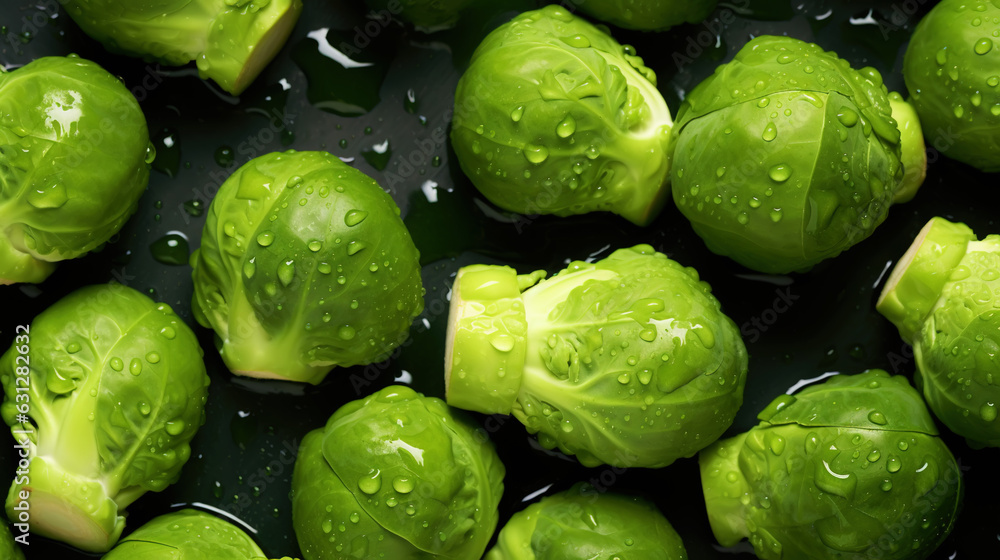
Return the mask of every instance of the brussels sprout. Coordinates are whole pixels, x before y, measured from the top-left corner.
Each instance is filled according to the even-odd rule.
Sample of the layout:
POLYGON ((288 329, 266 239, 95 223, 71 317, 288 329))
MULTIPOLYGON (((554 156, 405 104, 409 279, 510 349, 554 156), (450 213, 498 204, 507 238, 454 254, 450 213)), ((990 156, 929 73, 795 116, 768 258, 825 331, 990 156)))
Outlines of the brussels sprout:
POLYGON ((761 560, 792 559, 855 559, 918 560, 927 558, 951 531, 962 497, 962 480, 957 462, 941 439, 919 394, 900 376, 892 376, 878 369, 855 375, 838 375, 793 395, 780 395, 757 416, 762 423, 741 435, 715 443, 700 454, 700 470, 711 528, 720 544, 730 546, 747 537, 761 560))
POLYGON ((249 86, 282 47, 296 23, 302 10, 302 0, 147 0, 143 1, 105 0, 59 0, 66 11, 87 34, 104 45, 109 51, 136 56, 174 66, 196 62, 200 77, 216 81, 224 90, 237 95, 249 86))
POLYGON ((177 480, 190 454, 189 442, 203 423, 209 381, 197 340, 185 323, 165 304, 157 304, 139 292, 119 284, 84 287, 68 295, 38 315, 27 329, 19 330, 12 347, 0 358, 0 377, 6 397, 0 410, 29 466, 21 462, 7 498, 6 513, 13 521, 29 506, 31 532, 62 541, 88 552, 104 552, 116 543, 125 525, 125 508, 148 491, 161 491, 177 480))
POLYGON ((234 373, 247 376, 319 383, 333 367, 366 364, 381 360, 406 339, 410 325, 423 308, 423 293, 418 252, 391 197, 373 180, 325 152, 268 153, 245 164, 222 185, 210 207, 199 250, 193 255, 194 311, 199 323, 216 331, 225 363, 234 373))
POLYGON ((995 359, 1000 339, 1000 314, 996 311, 1000 303, 1000 235, 990 235, 980 242, 968 226, 936 217, 928 222, 892 272, 877 303, 878 311, 896 325, 903 339, 913 347, 916 364, 916 383, 936 416, 951 430, 964 437, 975 447, 1000 447, 1000 423, 997 419, 997 407, 1000 403, 1000 388, 993 380, 1000 377, 1000 368, 995 359))
POLYGON ((683 267, 647 245, 618 250, 597 263, 573 262, 555 276, 532 287, 545 273, 520 276, 510 267, 474 265, 460 269, 453 286, 445 363, 448 404, 488 414, 513 414, 532 433, 537 433, 540 445, 576 455, 584 466, 661 467, 692 455, 719 437, 731 423, 742 402, 748 359, 739 331, 694 269, 683 267))
POLYGON ((125 538, 101 560, 266 560, 266 556, 257 545, 243 530, 228 522, 209 514, 191 509, 186 509, 156 517, 125 538))
POLYGON ((150 146, 145 118, 134 97, 122 83, 95 63, 73 56, 41 58, 9 73, 0 68, 0 202, 0 284, 43 281, 54 271, 54 262, 79 257, 105 243, 137 209, 137 202, 150 180, 146 153, 150 146))
POLYGON ((712 252, 728 257, 752 269, 768 273, 801 272, 867 238, 884 219, 892 202, 912 198, 922 180, 925 163, 921 132, 901 96, 891 103, 879 72, 869 67, 855 72, 847 62, 815 45, 787 37, 761 36, 749 42, 730 63, 723 65, 688 95, 678 112, 672 135, 673 154, 671 176, 674 201, 712 252), (913 171, 904 175, 904 166, 913 171))
POLYGON ((664 30, 683 23, 697 23, 706 19, 715 9, 717 0, 576 0, 580 11, 595 18, 627 29, 646 30, 664 30))
POLYGON ((622 46, 601 30, 561 8, 552 6, 520 15, 491 33, 479 46, 458 85, 451 137, 461 167, 484 196, 503 209, 526 214, 572 215, 601 210, 610 211, 642 226, 655 219, 668 195, 667 178, 667 148, 672 121, 668 107, 656 87, 656 77, 630 46, 622 46))
POLYGON ((394 16, 398 16, 426 31, 435 31, 452 27, 457 23, 461 11, 471 4, 473 4, 473 0, 366 0, 367 5, 374 10, 394 16))
POLYGON ((914 105, 934 147, 948 156, 988 172, 1000 172, 1000 55, 1000 41, 996 32, 1000 14, 1000 2, 985 0, 942 0, 918 24, 912 36, 904 58, 903 74, 914 105))
POLYGON ((0 523, 0 558, 7 560, 24 560, 24 556, 20 548, 15 543, 14 539, 9 527, 6 523, 0 523))
POLYGON ((687 560, 687 555, 680 537, 655 506, 642 500, 612 493, 600 493, 588 484, 579 483, 567 491, 546 497, 513 516, 499 534, 497 544, 483 560, 576 560, 586 558, 627 558, 631 560, 687 560))
POLYGON ((302 440, 292 479, 293 525, 305 560, 365 558, 389 558, 397 560, 436 558, 463 560, 481 557, 498 522, 498 506, 503 488, 504 467, 483 432, 436 398, 426 397, 404 386, 390 386, 363 400, 352 401, 335 412, 324 428, 312 431, 302 440))

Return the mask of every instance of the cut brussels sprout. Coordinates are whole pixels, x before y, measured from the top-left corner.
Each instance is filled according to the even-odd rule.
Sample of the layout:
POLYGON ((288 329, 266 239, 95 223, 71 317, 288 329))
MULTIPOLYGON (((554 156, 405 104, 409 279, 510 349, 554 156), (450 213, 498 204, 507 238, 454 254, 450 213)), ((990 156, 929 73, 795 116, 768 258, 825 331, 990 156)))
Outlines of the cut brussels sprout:
POLYGON ((197 510, 186 509, 156 517, 125 538, 101 560, 266 560, 266 556, 252 539, 240 528, 215 516, 197 510))
POLYGON ((332 368, 372 363, 385 358, 407 338, 410 325, 423 308, 423 293, 418 252, 392 198, 372 179, 325 152, 289 152, 264 155, 243 165, 221 186, 210 207, 199 250, 193 255, 194 311, 199 323, 216 331, 223 360, 232 372, 247 376, 319 383, 332 368))
POLYGON ((496 546, 485 556, 484 560, 573 560, 597 558, 627 558, 631 560, 686 560, 687 556, 681 538, 657 508, 644 500, 619 494, 599 492, 591 486, 581 483, 564 492, 547 497, 515 514, 500 532, 496 546))
POLYGON ((145 118, 135 98, 120 81, 93 62, 73 56, 41 58, 8 73, 0 65, 0 189, 0 284, 43 281, 53 272, 57 261, 76 258, 96 249, 114 235, 137 209, 137 203, 149 182, 150 146, 145 118))
POLYGON ((957 516, 962 494, 962 478, 957 462, 941 439, 919 394, 902 378, 877 369, 856 375, 838 375, 793 395, 780 395, 757 416, 762 422, 748 432, 718 442, 701 452, 700 461, 703 489, 713 532, 722 546, 731 546, 748 537, 759 559, 842 560, 848 558, 880 558, 888 560, 921 560, 928 557, 947 537, 957 516))
POLYGON ((742 401, 748 358, 738 331, 694 269, 684 267, 644 244, 619 250, 597 263, 573 262, 555 276, 532 287, 545 273, 520 276, 510 267, 477 265, 461 268, 454 283, 445 362, 447 401, 454 406, 489 414, 513 414, 544 447, 575 455, 586 467, 607 464, 623 467, 663 467, 682 457, 690 457, 719 437, 730 426, 742 401))
POLYGON ((348 403, 335 412, 324 428, 312 431, 302 440, 292 479, 293 525, 305 560, 384 558, 411 560, 435 558, 462 560, 482 557, 497 525, 504 468, 485 434, 438 399, 426 397, 404 386, 390 386, 367 398, 348 403))
POLYGON ((916 383, 934 414, 951 430, 964 437, 975 447, 1000 447, 1000 423, 997 419, 997 410, 1000 405, 1000 387, 994 381, 1000 377, 1000 367, 995 358, 1000 340, 1000 259, 1000 235, 989 235, 980 242, 968 226, 936 217, 929 221, 892 272, 876 306, 879 312, 896 325, 903 339, 913 347, 916 364, 916 383))
POLYGON ((492 32, 479 46, 458 85, 451 137, 461 167, 484 196, 502 209, 525 214, 552 214, 563 216, 598 211, 611 211, 637 224, 646 225, 656 217, 669 194, 667 149, 672 122, 669 109, 656 87, 656 77, 631 47, 618 44, 611 36, 562 8, 551 6, 522 14, 492 32))
POLYGON ((904 58, 903 74, 914 105, 932 146, 949 157, 988 172, 1000 172, 1000 55, 1000 42, 997 23, 1000 19, 1000 4, 995 0, 942 0, 918 24, 912 36, 904 58))
POLYGON ((0 360, 0 376, 6 397, 0 411, 18 446, 26 451, 30 466, 18 470, 6 500, 6 513, 14 521, 26 508, 30 511, 30 533, 60 540, 88 552, 105 552, 117 542, 125 525, 125 508, 148 491, 161 491, 177 480, 190 455, 189 443, 203 422, 209 382, 196 336, 166 304, 157 304, 132 288, 111 284, 78 289, 41 313, 23 330, 0 360))
POLYGON ((60 0, 66 11, 87 34, 103 44, 109 51, 136 56, 174 66, 184 65, 194 61, 202 78, 213 80, 228 92, 237 95, 247 88, 281 49, 295 25, 302 10, 302 0, 147 0, 138 2, 118 0, 60 0))
POLYGON ((715 9, 718 0, 577 0, 573 3, 578 5, 581 12, 605 22, 629 29, 644 30, 664 30, 683 23, 698 23, 706 19, 715 9))
POLYGON ((891 203, 912 198, 922 182, 925 163, 921 132, 910 107, 899 96, 892 102, 877 70, 868 67, 856 72, 847 62, 813 44, 787 37, 758 36, 741 49, 732 62, 723 65, 690 93, 679 109, 673 131, 671 176, 674 201, 712 252, 729 257, 749 268, 766 273, 802 272, 866 239, 886 217, 891 203))

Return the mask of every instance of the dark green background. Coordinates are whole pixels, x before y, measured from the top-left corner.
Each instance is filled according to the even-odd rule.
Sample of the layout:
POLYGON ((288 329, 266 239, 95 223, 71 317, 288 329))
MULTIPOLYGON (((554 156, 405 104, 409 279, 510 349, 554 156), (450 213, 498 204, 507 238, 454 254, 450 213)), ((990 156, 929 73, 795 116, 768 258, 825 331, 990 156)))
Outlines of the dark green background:
MULTIPOLYGON (((228 373, 214 349, 211 331, 197 328, 212 379, 206 424, 193 441, 192 457, 178 483, 160 494, 147 494, 131 507, 127 532, 156 515, 196 502, 229 511, 253 527, 264 551, 275 557, 298 554, 290 520, 289 481, 297 443, 306 432, 320 426, 338 406, 389 384, 404 370, 412 375, 414 388, 443 397, 442 360, 450 278, 461 265, 488 261, 556 271, 569 259, 598 258, 619 247, 646 242, 702 274, 744 334, 751 359, 744 405, 730 434, 750 428, 759 410, 798 381, 834 371, 853 373, 876 367, 911 377, 914 363, 893 327, 872 309, 887 268, 900 256, 924 222, 935 214, 966 222, 981 235, 998 231, 996 178, 944 159, 931 149, 928 180, 914 202, 896 207, 870 240, 807 274, 765 279, 707 252, 678 211, 669 206, 654 224, 642 230, 612 215, 511 220, 486 204, 459 170, 444 139, 456 81, 473 48, 491 28, 537 2, 526 0, 487 1, 456 30, 432 35, 419 34, 395 22, 368 26, 378 31, 354 58, 375 64, 366 70, 346 70, 319 55, 310 31, 329 27, 328 41, 364 44, 354 37, 367 21, 362 1, 306 0, 305 13, 280 56, 238 100, 219 95, 187 69, 161 69, 138 60, 109 54, 79 31, 54 0, 4 0, 0 5, 0 64, 17 67, 41 56, 74 53, 95 60, 120 77, 139 97, 161 155, 137 214, 101 252, 64 264, 41 286, 0 287, 0 344, 6 348, 17 326, 80 285, 118 280, 168 303, 192 325, 190 267, 165 265, 153 258, 149 246, 172 230, 185 233, 196 248, 204 218, 189 216, 182 208, 186 201, 209 198, 232 170, 215 161, 219 147, 232 147, 236 166, 257 155, 280 149, 327 150, 347 159, 391 190, 422 253, 428 307, 403 350, 389 364, 336 371, 319 387, 237 379, 228 373), (370 109, 366 114, 348 118, 319 110, 314 104, 331 100, 370 109), (795 299, 787 312, 771 314, 780 289, 795 299), (389 139, 392 157, 363 157, 362 153, 389 139), (421 189, 425 181, 437 182, 438 202, 430 203, 421 189), (774 320, 765 330, 752 327, 752 320, 774 320), (167 135, 175 141, 171 150, 161 142, 167 135)), ((721 6, 709 21, 731 21, 726 25, 687 25, 659 35, 613 30, 619 41, 632 43, 660 77, 660 87, 671 106, 754 35, 787 33, 837 52, 857 67, 871 64, 883 72, 890 88, 902 89, 902 53, 913 27, 933 2, 901 1, 871 3, 738 0, 721 6)), ((572 459, 541 450, 518 422, 499 418, 487 423, 508 471, 500 523, 522 507, 522 497, 553 482, 552 492, 584 479, 653 499, 680 533, 693 560, 751 557, 748 544, 724 551, 714 543, 707 522, 694 458, 660 470, 585 469, 572 459)), ((933 559, 1000 558, 1000 450, 971 451, 958 437, 944 436, 965 470, 966 502, 955 530, 933 559)), ((86 557, 35 535, 27 552, 29 559, 86 557)), ((13 472, 12 439, 0 447, 0 472, 13 472)))

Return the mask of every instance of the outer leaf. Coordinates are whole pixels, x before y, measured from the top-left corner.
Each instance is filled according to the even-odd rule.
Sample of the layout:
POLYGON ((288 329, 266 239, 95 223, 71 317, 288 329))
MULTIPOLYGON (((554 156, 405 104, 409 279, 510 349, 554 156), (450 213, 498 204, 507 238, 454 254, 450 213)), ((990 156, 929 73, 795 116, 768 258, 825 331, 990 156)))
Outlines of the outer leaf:
POLYGON ((655 87, 655 75, 629 47, 620 45, 609 35, 558 7, 550 6, 521 15, 493 32, 480 44, 458 86, 452 138, 461 166, 482 194, 500 207, 521 213, 567 215, 609 210, 639 224, 650 223, 663 205, 667 172, 666 149, 671 120, 668 108, 655 87))
POLYGON ((154 518, 121 541, 103 560, 266 560, 266 556, 251 538, 239 528, 219 518, 197 510, 185 509, 154 518))
POLYGON ((201 325, 213 327, 221 340, 221 354, 228 367, 237 374, 319 383, 333 367, 372 363, 384 357, 406 339, 412 321, 424 307, 418 253, 392 199, 370 178, 323 151, 264 155, 239 168, 221 187, 210 208, 199 249, 194 258, 194 306, 201 325))
POLYGON ((687 555, 680 537, 655 506, 637 498, 611 493, 600 493, 588 485, 578 484, 569 490, 547 497, 515 514, 499 534, 497 545, 486 555, 485 560, 574 560, 584 558, 628 558, 634 560, 686 560, 687 555))
POLYGON ((693 90, 679 110, 673 133, 672 185, 674 201, 714 253, 725 255, 752 269, 772 274, 807 269, 867 238, 884 219, 903 178, 899 133, 880 74, 871 68, 855 71, 844 61, 812 44, 785 37, 761 36, 748 43, 734 59, 693 90))
POLYGON ((834 559, 865 557, 917 560, 925 558, 942 542, 952 528, 963 492, 959 468, 951 453, 933 430, 933 423, 917 392, 902 377, 892 377, 878 369, 857 375, 833 377, 825 383, 804 389, 799 395, 782 395, 760 414, 761 424, 744 434, 717 443, 703 451, 700 458, 703 487, 713 531, 722 546, 731 546, 748 537, 758 557, 765 560, 784 558, 834 559))
POLYGON ((149 182, 149 167, 146 161, 149 142, 146 121, 135 99, 123 84, 95 63, 76 57, 45 57, 6 74, 0 69, 0 186, 0 284, 19 282, 42 282, 54 269, 53 262, 79 257, 107 241, 136 210, 138 200, 149 182))
POLYGON ((0 557, 9 560, 24 560, 24 556, 22 550, 16 545, 10 530, 6 523, 0 524, 0 557))
POLYGON ((18 375, 24 360, 17 341, 0 360, 0 377, 7 397, 0 409, 16 440, 28 448, 32 462, 27 479, 18 476, 7 499, 7 515, 14 518, 22 489, 30 495, 32 532, 58 539, 88 551, 105 551, 115 543, 124 526, 123 509, 148 490, 159 491, 175 481, 190 454, 189 443, 202 422, 209 381, 195 336, 166 304, 158 304, 136 291, 116 284, 78 289, 39 315, 31 324, 29 350, 30 376, 18 375), (19 408, 17 387, 29 387, 27 412, 19 408))
POLYGON ((362 401, 355 401, 340 408, 330 419, 322 433, 314 430, 303 442, 293 478, 293 514, 298 538, 306 560, 365 557, 468 559, 481 556, 496 526, 504 469, 488 441, 438 399, 424 397, 405 387, 391 386, 362 401), (335 527, 335 540, 327 539, 335 527), (336 543, 345 543, 339 551, 336 543))

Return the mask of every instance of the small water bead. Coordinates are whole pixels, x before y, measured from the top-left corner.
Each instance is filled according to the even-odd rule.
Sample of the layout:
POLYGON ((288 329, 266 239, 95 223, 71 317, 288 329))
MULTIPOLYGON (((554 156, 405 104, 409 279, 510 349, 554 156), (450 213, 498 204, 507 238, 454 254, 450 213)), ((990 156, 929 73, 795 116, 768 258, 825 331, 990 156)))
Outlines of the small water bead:
POLYGON ((513 122, 518 122, 522 119, 524 112, 524 106, 518 106, 510 112, 510 116, 513 122))
POLYGON ((66 351, 71 354, 75 354, 81 350, 81 345, 76 342, 70 342, 66 347, 66 351))
POLYGON ((144 416, 148 416, 151 412, 151 406, 147 403, 143 401, 138 404, 138 409, 140 413, 144 416))
POLYGON ((873 423, 879 425, 884 425, 888 423, 885 417, 881 412, 877 411, 871 411, 868 415, 868 419, 873 423))
POLYGON ((325 262, 320 262, 317 266, 317 270, 322 274, 326 275, 332 273, 332 267, 329 263, 325 262))
POLYGON ((295 275, 295 271, 294 260, 287 260, 278 265, 277 274, 278 278, 283 286, 289 286, 294 279, 295 275))
POLYGON ((901 460, 897 457, 891 455, 888 460, 886 466, 886 470, 891 473, 895 473, 899 471, 902 465, 901 460))
POLYGON ((142 368, 142 364, 141 360, 137 358, 133 358, 130 362, 129 366, 129 370, 132 375, 137 376, 141 374, 142 368))
POLYGON ((122 359, 117 357, 115 357, 110 360, 109 366, 115 371, 122 371, 124 368, 124 363, 122 359))
POLYGON ((574 134, 576 130, 576 121, 572 115, 568 115, 557 125, 556 134, 561 138, 568 138, 574 134))
POLYGON ((987 422, 993 422, 997 417, 997 410, 994 403, 990 402, 986 402, 980 409, 980 415, 982 419, 987 422))
POLYGON ((311 252, 319 252, 322 247, 322 242, 318 240, 313 240, 308 243, 308 247, 311 252))
POLYGON ((271 245, 274 241, 275 237, 273 233, 269 232, 262 232, 257 236, 256 240, 259 245, 263 247, 267 247, 271 245))
POLYGON ((255 258, 257 257, 253 257, 245 262, 243 266, 243 272, 244 276, 248 279, 252 279, 254 277, 256 269, 255 258))
POLYGON ((891 480, 887 479, 886 479, 881 483, 880 488, 881 490, 887 492, 891 490, 893 485, 892 484, 891 480))
POLYGON ((357 241, 352 241, 348 243, 347 252, 348 256, 353 256, 357 254, 365 248, 364 243, 357 241))
POLYGON ((540 164, 547 160, 549 153, 548 149, 543 146, 529 144, 525 147, 524 152, 525 158, 530 162, 534 164, 540 164))
POLYGON ((348 212, 345 216, 345 223, 348 227, 352 227, 356 226, 364 221, 368 216, 368 212, 361 210, 354 209, 348 212))
POLYGON ((148 352, 145 357, 146 361, 151 364, 156 364, 161 360, 160 355, 156 352, 148 352))
POLYGON ((343 340, 351 340, 355 337, 357 333, 355 328, 348 325, 343 325, 338 330, 338 336, 343 340))
POLYGON ((993 41, 987 38, 982 38, 977 41, 974 47, 975 53, 979 55, 985 55, 991 51, 993 47, 993 41))
POLYGON ((369 471, 367 475, 361 477, 358 482, 359 489, 366 494, 372 495, 378 492, 381 488, 381 473, 379 469, 374 468, 369 471))
POLYGON ((768 174, 771 179, 776 182, 784 182, 788 180, 792 174, 792 170, 790 166, 786 164, 778 164, 770 168, 768 174))
POLYGON ((964 116, 965 110, 963 106, 959 104, 959 105, 954 106, 953 111, 954 114, 956 118, 961 118, 964 116))

